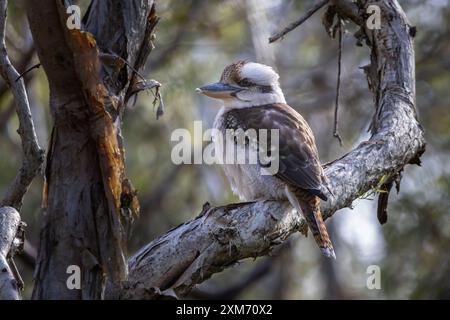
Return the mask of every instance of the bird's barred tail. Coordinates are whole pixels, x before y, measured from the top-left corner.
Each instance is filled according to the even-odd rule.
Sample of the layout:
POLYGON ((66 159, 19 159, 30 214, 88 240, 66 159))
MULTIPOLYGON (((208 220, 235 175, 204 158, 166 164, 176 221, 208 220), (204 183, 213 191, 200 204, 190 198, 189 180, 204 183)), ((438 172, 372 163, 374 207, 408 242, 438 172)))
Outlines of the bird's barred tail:
POLYGON ((300 204, 304 213, 305 218, 310 229, 313 235, 316 242, 325 256, 331 258, 336 258, 335 253, 324 222, 321 214, 320 207, 320 200, 317 196, 313 196, 314 199, 309 199, 306 201, 301 201, 300 204))
POLYGON ((323 254, 327 257, 336 259, 335 253, 324 222, 321 214, 320 207, 320 199, 316 196, 309 194, 304 191, 298 191, 296 192, 288 192, 288 197, 291 203, 298 211, 302 211, 309 228, 311 231, 317 244, 321 250, 323 254), (295 199, 291 199, 294 195, 295 199))

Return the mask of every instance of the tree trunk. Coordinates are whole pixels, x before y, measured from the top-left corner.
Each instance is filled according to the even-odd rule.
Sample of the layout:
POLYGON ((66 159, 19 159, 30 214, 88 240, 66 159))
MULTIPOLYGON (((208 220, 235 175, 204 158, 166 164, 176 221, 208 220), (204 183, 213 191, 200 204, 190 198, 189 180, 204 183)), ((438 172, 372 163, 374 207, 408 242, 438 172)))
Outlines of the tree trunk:
POLYGON ((67 28, 66 1, 44 0, 40 1, 28 0, 27 5, 29 22, 39 57, 48 78, 50 90, 50 108, 54 124, 50 142, 48 147, 43 205, 45 214, 41 235, 35 277, 34 299, 101 299, 107 278, 114 282, 127 279, 126 248, 126 226, 138 212, 139 206, 133 189, 124 172, 124 151, 121 141, 121 118, 125 104, 137 80, 135 71, 143 66, 152 47, 150 38, 157 21, 152 0, 94 0, 89 7, 80 30, 67 28), (79 267, 81 271, 81 288, 69 289, 67 285, 69 265, 79 267))

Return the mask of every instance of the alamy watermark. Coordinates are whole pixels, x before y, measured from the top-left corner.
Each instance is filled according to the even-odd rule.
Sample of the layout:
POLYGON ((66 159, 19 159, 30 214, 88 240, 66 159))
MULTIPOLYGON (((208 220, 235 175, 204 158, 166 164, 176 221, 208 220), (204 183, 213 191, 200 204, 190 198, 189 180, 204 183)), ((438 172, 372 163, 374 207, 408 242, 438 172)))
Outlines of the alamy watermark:
POLYGON ((367 18, 366 24, 367 28, 371 30, 377 29, 378 31, 381 27, 381 10, 379 6, 377 5, 369 5, 366 10, 366 12, 371 15, 367 18))
POLYGON ((193 137, 190 131, 184 128, 175 129, 171 135, 171 141, 178 143, 172 147, 171 159, 174 164, 205 164, 209 165, 216 164, 229 164, 233 165, 254 164, 258 164, 261 166, 260 173, 263 175, 274 175, 278 173, 279 167, 279 129, 250 129, 246 130, 240 129, 228 129, 223 132, 221 130, 214 128, 203 131, 202 121, 194 121, 193 137), (204 142, 211 142, 205 147, 203 147, 204 142))
POLYGON ((379 266, 377 265, 369 265, 367 268, 366 272, 368 275, 366 283, 366 287, 370 290, 374 290, 375 289, 380 290, 381 288, 381 270, 379 266))
POLYGON ((77 265, 69 265, 66 270, 66 273, 69 274, 69 275, 66 281, 66 285, 67 289, 72 290, 80 290, 81 288, 81 270, 79 266, 77 265))
POLYGON ((80 30, 81 28, 81 9, 79 6, 75 5, 71 5, 67 7, 66 12, 69 15, 66 22, 67 29, 71 30, 75 29, 80 30))

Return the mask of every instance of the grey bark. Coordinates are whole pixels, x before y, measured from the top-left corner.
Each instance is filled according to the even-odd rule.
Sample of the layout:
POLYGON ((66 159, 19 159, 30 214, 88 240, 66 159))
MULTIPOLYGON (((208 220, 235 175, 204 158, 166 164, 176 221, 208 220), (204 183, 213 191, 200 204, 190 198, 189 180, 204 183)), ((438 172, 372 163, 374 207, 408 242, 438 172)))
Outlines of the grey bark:
POLYGON ((10 258, 14 240, 21 221, 19 213, 13 207, 0 207, 0 300, 20 300, 21 296, 19 290, 15 277, 8 262, 10 258))
MULTIPOLYGON (((371 127, 372 136, 343 157, 325 165, 325 172, 330 181, 330 189, 334 195, 322 207, 324 218, 329 218, 339 209, 350 206, 354 200, 371 190, 378 189, 383 182, 397 180, 406 165, 412 163, 420 164, 419 158, 425 149, 424 133, 417 119, 415 107, 415 79, 413 42, 414 28, 410 26, 398 2, 394 0, 370 1, 381 8, 381 30, 369 30, 364 22, 366 1, 353 2, 347 1, 334 1, 333 10, 343 18, 350 19, 361 28, 356 35, 360 41, 365 41, 371 50, 371 64, 365 68, 370 89, 374 95, 375 112, 371 127)), ((168 232, 150 243, 136 253, 129 261, 129 279, 121 285, 110 285, 107 292, 107 298, 138 299, 158 298, 162 296, 185 295, 192 287, 241 259, 265 255, 293 233, 303 228, 304 224, 299 215, 290 209, 286 203, 265 201, 253 203, 237 204, 214 208, 206 207, 198 217, 168 232)))

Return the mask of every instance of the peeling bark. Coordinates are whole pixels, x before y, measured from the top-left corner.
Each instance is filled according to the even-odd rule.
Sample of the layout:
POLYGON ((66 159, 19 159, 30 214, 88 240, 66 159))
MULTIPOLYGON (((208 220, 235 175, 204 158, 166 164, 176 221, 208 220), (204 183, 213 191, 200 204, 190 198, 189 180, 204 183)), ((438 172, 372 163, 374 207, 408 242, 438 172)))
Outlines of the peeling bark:
MULTIPOLYGON (((380 6, 382 14, 381 30, 369 30, 365 25, 365 1, 338 1, 332 3, 342 18, 350 19, 361 28, 357 36, 364 40, 371 49, 371 64, 365 68, 370 89, 373 93, 376 109, 371 128, 372 136, 343 157, 325 165, 325 172, 330 181, 330 189, 334 196, 321 206, 324 218, 329 218, 339 209, 350 206, 354 200, 377 187, 380 182, 395 176, 408 164, 417 163, 425 148, 424 132, 417 119, 415 108, 415 65, 411 28, 398 2, 394 0, 370 1, 380 6)), ((150 243, 136 253, 129 261, 129 279, 120 286, 111 284, 107 292, 107 298, 136 299, 146 299, 177 295, 183 296, 196 285, 218 272, 244 258, 255 257, 268 254, 273 247, 304 226, 302 219, 284 203, 265 201, 255 203, 235 204, 217 208, 206 208, 197 218, 170 231, 150 243)))

